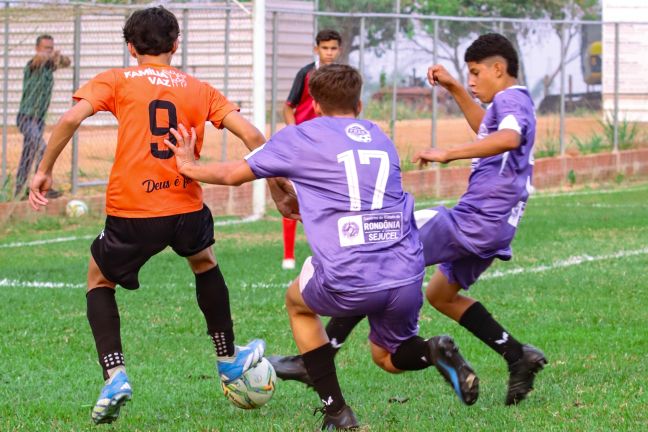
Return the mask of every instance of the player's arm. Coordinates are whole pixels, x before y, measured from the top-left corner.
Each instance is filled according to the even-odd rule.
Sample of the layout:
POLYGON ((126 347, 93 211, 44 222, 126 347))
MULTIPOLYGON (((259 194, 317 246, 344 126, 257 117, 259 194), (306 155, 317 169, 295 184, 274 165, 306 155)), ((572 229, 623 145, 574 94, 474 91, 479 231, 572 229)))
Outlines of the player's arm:
POLYGON ((296 125, 295 112, 296 108, 301 99, 303 94, 306 75, 306 71, 303 69, 298 72, 293 81, 290 92, 284 105, 283 110, 283 116, 286 125, 296 125))
POLYGON ((284 120, 286 125, 295 125, 296 123, 295 114, 295 110, 292 106, 287 103, 285 103, 283 109, 283 114, 284 120))
MULTIPOLYGON (((265 143, 265 138, 261 132, 236 111, 232 111, 222 121, 223 126, 233 133, 242 140, 248 149, 252 151, 265 143)), ((291 186, 286 185, 287 181, 285 179, 273 178, 268 178, 267 181, 270 192, 279 212, 286 218, 299 219, 295 194, 291 186)), ((218 184, 242 184, 240 183, 226 183, 210 181, 196 178, 196 180, 218 184)), ((216 167, 212 167, 208 169, 216 169, 216 167)))
POLYGON ((205 183, 237 186, 247 182, 255 180, 256 178, 246 161, 224 162, 217 162, 206 164, 199 164, 195 157, 196 134, 193 127, 190 134, 183 125, 179 124, 178 130, 171 128, 170 131, 176 139, 175 145, 167 139, 163 140, 167 146, 175 155, 176 162, 179 172, 185 176, 205 183))
POLYGON ((450 92, 460 108, 473 131, 477 134, 481 123, 486 111, 474 100, 466 89, 462 86, 460 82, 450 75, 446 69, 441 65, 437 64, 429 67, 427 76, 431 86, 440 85, 450 92))
POLYGON ((463 159, 482 158, 497 155, 518 148, 521 142, 521 136, 517 131, 510 129, 503 129, 489 135, 483 139, 471 143, 448 149, 443 149, 435 148, 419 152, 413 157, 412 162, 424 165, 429 162, 434 162, 447 163, 456 160, 463 159))
POLYGON ((42 206, 47 205, 48 201, 45 197, 45 193, 52 187, 52 173, 53 167, 58 157, 81 124, 86 118, 94 114, 94 110, 91 104, 87 101, 82 99, 61 117, 52 132, 41 162, 30 184, 30 189, 29 200, 32 207, 37 210, 42 206))
POLYGON ((244 145, 251 151, 263 145, 266 141, 264 135, 251 123, 247 120, 237 111, 232 111, 224 117, 222 121, 222 126, 231 132, 243 141, 244 145))

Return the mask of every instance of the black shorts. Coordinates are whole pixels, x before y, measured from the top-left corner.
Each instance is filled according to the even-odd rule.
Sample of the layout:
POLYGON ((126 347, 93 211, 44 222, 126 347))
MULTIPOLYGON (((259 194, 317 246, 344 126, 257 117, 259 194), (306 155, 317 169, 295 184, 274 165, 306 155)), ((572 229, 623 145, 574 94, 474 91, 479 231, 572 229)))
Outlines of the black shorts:
POLYGON ((206 205, 202 210, 190 213, 169 216, 148 218, 126 218, 111 216, 107 216, 104 229, 91 245, 91 253, 98 266, 105 278, 128 289, 135 289, 139 288, 138 274, 140 269, 150 258, 169 246, 180 256, 187 257, 194 255, 214 244, 214 225, 211 213, 206 205))

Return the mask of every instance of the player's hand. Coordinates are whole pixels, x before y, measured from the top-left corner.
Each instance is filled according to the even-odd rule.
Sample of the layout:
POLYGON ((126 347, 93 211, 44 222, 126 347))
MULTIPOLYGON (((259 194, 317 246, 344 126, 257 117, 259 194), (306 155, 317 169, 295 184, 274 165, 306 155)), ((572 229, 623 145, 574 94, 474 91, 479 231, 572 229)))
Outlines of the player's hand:
POLYGON ((412 160, 413 163, 418 163, 420 167, 424 167, 429 162, 433 162, 446 163, 450 162, 447 150, 443 149, 434 148, 418 152, 415 154, 412 160))
POLYGON ((429 66, 427 76, 429 83, 433 86, 440 85, 445 88, 448 89, 457 83, 456 79, 449 74, 445 67, 439 64, 435 64, 437 65, 429 66))
POLYGON ((170 132, 174 137, 176 141, 175 144, 166 138, 163 143, 174 153, 178 170, 183 174, 186 168, 196 164, 195 151, 195 147, 197 138, 194 127, 191 128, 191 136, 183 124, 179 124, 178 129, 170 128, 170 132))
POLYGON ((285 218, 297 220, 301 220, 297 198, 295 191, 290 182, 284 178, 273 178, 268 180, 271 195, 275 203, 278 210, 285 218))
POLYGON ((29 202, 32 208, 37 211, 48 204, 48 200, 45 196, 47 192, 51 189, 53 181, 51 172, 47 173, 37 171, 30 184, 29 198, 29 202))

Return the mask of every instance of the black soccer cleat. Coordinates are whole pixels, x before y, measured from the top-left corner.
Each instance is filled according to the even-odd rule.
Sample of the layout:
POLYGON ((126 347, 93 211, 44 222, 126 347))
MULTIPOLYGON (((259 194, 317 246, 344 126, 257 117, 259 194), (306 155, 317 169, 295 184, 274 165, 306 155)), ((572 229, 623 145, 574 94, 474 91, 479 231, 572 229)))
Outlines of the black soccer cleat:
POLYGON ((283 356, 275 355, 267 357, 267 358, 275 370, 277 376, 283 380, 293 380, 301 382, 305 384, 309 387, 313 387, 313 383, 307 371, 302 358, 300 355, 290 356, 283 356))
POLYGON ((325 431, 348 430, 353 430, 358 429, 360 425, 352 410, 347 404, 336 413, 334 414, 329 414, 324 411, 324 407, 320 409, 325 413, 321 430, 325 431))
POLYGON ((530 345, 526 344, 522 346, 523 353, 522 358, 509 365, 509 374, 508 390, 505 403, 507 405, 514 405, 525 399, 529 392, 533 391, 533 385, 536 374, 541 371, 548 362, 547 361, 542 351, 530 345))
POLYGON ((433 336, 426 342, 428 346, 428 358, 434 365, 444 378, 453 388, 460 400, 467 405, 472 405, 477 401, 479 393, 479 379, 469 364, 461 355, 451 336, 433 336))

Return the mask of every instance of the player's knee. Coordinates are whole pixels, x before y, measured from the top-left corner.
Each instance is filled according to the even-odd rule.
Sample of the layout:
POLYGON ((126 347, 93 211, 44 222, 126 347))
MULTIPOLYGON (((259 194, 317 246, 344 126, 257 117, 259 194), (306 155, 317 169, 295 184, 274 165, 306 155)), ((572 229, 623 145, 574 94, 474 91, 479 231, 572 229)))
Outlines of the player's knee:
POLYGON ((210 270, 215 267, 217 263, 216 259, 210 247, 197 254, 187 258, 189 265, 192 270, 194 274, 200 274, 210 270))
POLYGON ((395 368, 391 362, 391 358, 389 353, 383 354, 379 354, 373 351, 372 358, 375 364, 386 372, 394 374, 401 372, 401 371, 395 368))

